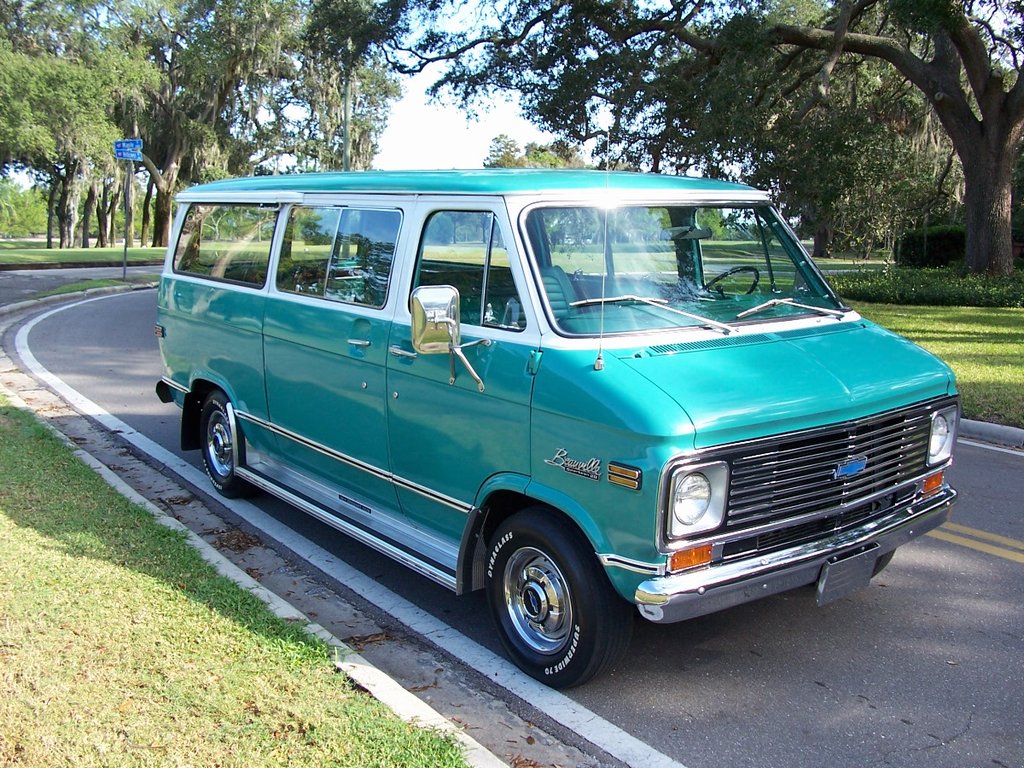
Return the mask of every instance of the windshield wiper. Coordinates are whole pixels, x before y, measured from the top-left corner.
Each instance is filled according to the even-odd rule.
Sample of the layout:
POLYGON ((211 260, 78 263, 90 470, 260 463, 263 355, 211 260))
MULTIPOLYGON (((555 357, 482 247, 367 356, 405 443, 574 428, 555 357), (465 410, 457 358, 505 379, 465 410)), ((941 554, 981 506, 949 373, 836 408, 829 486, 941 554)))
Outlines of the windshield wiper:
POLYGON ((829 309, 800 303, 790 298, 784 298, 782 299, 772 299, 749 309, 741 312, 737 314, 736 319, 742 319, 775 307, 781 305, 790 306, 815 312, 824 315, 839 318, 844 317, 846 313, 842 311, 829 309))
POLYGON ((657 298, 650 298, 629 294, 610 297, 597 297, 571 302, 569 306, 574 307, 597 305, 602 305, 607 303, 635 302, 656 307, 672 313, 677 314, 699 323, 703 326, 719 331, 726 335, 730 334, 733 330, 730 326, 701 316, 671 307, 665 299, 657 298))

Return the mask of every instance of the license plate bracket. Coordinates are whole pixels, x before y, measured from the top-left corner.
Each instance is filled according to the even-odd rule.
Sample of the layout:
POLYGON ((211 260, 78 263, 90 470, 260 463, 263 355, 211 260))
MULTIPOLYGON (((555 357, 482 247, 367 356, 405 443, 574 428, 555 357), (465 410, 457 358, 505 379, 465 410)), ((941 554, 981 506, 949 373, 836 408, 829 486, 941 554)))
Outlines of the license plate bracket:
POLYGON ((828 562, 823 567, 817 585, 817 606, 826 605, 868 585, 873 574, 878 557, 878 549, 877 545, 866 550, 828 562))

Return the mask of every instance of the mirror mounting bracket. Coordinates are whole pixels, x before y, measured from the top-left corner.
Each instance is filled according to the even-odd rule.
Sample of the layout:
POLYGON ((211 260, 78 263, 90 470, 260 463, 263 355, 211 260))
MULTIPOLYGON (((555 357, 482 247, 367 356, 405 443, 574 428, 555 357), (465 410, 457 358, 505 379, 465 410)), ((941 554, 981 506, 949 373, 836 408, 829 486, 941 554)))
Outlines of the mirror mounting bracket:
POLYGON ((433 354, 448 352, 450 365, 449 385, 453 385, 456 380, 455 359, 458 358, 476 384, 480 393, 485 390, 484 383, 462 350, 474 346, 491 346, 491 339, 479 339, 465 344, 461 344, 460 323, 460 298, 457 288, 446 286, 420 286, 413 291, 411 299, 412 327, 412 343, 416 353, 433 354))

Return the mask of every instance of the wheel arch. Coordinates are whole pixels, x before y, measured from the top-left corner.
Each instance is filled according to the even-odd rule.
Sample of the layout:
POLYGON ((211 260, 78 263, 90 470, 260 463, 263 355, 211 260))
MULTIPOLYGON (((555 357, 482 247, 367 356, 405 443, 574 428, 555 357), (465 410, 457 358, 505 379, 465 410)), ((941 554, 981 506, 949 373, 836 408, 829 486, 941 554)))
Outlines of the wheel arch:
POLYGON ((518 512, 530 507, 543 506, 569 524, 598 560, 600 549, 595 542, 602 540, 591 517, 572 499, 532 482, 528 477, 517 475, 503 478, 491 478, 478 495, 481 500, 472 510, 464 532, 460 549, 456 591, 460 594, 483 589, 488 544, 494 532, 507 519, 518 512))
POLYGON ((202 444, 200 424, 203 405, 206 399, 213 390, 221 390, 230 401, 231 395, 224 386, 210 379, 202 378, 196 378, 192 382, 190 391, 185 395, 182 406, 181 429, 180 441, 182 450, 193 450, 201 448, 202 444))

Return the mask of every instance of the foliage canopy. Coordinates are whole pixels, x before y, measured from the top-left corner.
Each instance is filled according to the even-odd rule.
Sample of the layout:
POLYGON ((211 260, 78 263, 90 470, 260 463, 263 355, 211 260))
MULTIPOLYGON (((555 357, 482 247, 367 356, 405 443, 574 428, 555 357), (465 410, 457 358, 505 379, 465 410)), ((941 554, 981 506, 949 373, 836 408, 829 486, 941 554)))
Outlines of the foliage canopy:
POLYGON ((1010 238, 1010 177, 1024 128, 1024 22, 1021 5, 1013 0, 747 0, 727 3, 710 0, 508 0, 471 11, 447 0, 404 0, 405 25, 396 32, 396 54, 411 71, 443 61, 446 68, 437 86, 467 102, 496 90, 519 92, 525 113, 543 127, 571 141, 591 142, 605 162, 617 161, 671 172, 697 167, 709 173, 763 173, 781 193, 790 187, 818 209, 807 215, 825 228, 836 227, 836 206, 821 180, 829 180, 846 210, 857 202, 853 187, 875 188, 908 153, 929 146, 906 191, 891 181, 886 192, 905 192, 904 207, 945 204, 962 171, 969 267, 974 271, 1013 272, 1010 238))

